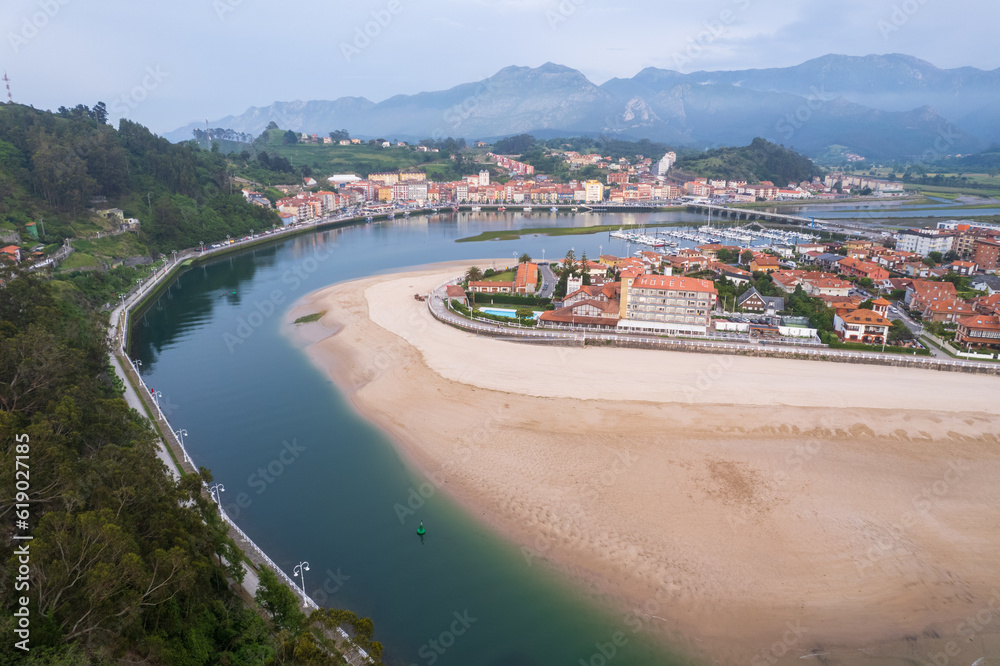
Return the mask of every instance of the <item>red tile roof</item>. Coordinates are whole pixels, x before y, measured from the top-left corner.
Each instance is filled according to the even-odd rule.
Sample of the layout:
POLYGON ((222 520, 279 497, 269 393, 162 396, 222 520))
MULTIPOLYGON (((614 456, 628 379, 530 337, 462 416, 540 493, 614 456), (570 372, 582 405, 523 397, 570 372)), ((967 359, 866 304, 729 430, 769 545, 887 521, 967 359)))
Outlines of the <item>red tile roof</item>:
POLYGON ((971 331, 999 330, 1000 330, 1000 316, 993 315, 989 316, 983 315, 974 315, 958 319, 956 323, 967 328, 971 331))
POLYGON ((642 275, 635 279, 632 288, 639 288, 667 289, 702 292, 716 294, 718 293, 712 281, 703 279, 673 276, 647 275, 642 275))
POLYGON ((844 314, 842 318, 845 322, 854 324, 869 325, 891 326, 891 321, 871 310, 865 309, 861 309, 844 314))
POLYGON ((515 280, 515 284, 518 289, 523 288, 532 292, 536 291, 537 283, 538 269, 536 264, 528 262, 519 264, 517 270, 515 280))

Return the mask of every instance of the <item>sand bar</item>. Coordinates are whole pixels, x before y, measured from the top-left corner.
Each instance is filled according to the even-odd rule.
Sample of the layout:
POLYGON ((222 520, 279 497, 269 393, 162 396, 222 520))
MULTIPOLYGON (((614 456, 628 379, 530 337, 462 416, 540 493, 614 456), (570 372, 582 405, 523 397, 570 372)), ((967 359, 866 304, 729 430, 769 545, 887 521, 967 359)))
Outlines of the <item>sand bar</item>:
POLYGON ((1000 650, 1000 378, 904 368, 628 349, 544 347, 478 337, 437 323, 413 294, 426 293, 470 265, 461 261, 339 284, 306 296, 289 312, 289 328, 362 413, 387 431, 413 463, 470 511, 521 545, 527 566, 554 566, 621 609, 624 626, 659 636, 707 663, 802 663, 801 658, 827 664, 923 663, 949 647, 960 652, 950 663, 969 663, 1000 650), (291 326, 294 317, 326 310, 318 324, 291 326), (994 621, 967 625, 978 614, 994 621))

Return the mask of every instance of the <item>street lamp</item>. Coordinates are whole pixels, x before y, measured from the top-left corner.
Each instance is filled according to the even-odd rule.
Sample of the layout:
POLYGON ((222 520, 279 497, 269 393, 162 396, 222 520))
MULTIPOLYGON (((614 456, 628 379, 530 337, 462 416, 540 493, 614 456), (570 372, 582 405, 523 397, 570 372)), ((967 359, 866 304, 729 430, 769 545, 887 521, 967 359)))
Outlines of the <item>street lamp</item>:
POLYGON ((309 566, 308 562, 301 562, 293 568, 293 576, 299 576, 301 580, 302 589, 302 593, 305 598, 306 595, 304 583, 304 572, 309 570, 309 566))
POLYGON ((162 393, 159 391, 155 391, 151 389, 150 392, 156 406, 159 408, 158 401, 158 397, 162 397, 162 393))
POLYGON ((220 508, 221 513, 221 492, 225 491, 224 485, 220 482, 210 486, 210 494, 213 500, 216 501, 220 508))
POLYGON ((141 360, 136 360, 134 361, 133 362, 133 367, 137 375, 138 374, 139 374, 138 366, 139 367, 143 366, 141 360))
POLYGON ((172 252, 173 259, 173 263, 176 264, 176 256, 177 252, 178 251, 174 250, 172 252))
POLYGON ((184 436, 188 436, 188 431, 185 429, 180 429, 174 432, 178 437, 180 443, 183 448, 184 445, 184 436))

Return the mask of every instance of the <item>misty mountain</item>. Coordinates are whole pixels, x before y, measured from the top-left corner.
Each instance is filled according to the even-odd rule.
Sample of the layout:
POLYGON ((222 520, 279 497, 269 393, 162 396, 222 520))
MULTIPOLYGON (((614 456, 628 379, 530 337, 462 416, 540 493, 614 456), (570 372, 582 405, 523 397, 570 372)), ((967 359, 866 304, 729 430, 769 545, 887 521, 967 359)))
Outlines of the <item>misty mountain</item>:
MULTIPOLYGON (((577 70, 550 62, 536 68, 508 66, 487 79, 440 91, 395 96, 378 103, 355 97, 331 101, 281 102, 211 122, 240 132, 260 133, 272 119, 282 128, 322 134, 344 126, 356 137, 381 137, 411 141, 449 136, 488 140, 525 132, 538 136, 607 134, 627 139, 646 138, 678 146, 705 148, 746 143, 758 136, 815 156, 835 144, 875 159, 935 159, 944 154, 972 152, 1000 139, 1000 124, 995 121, 1000 95, 1000 70, 986 71, 968 67, 944 70, 908 55, 860 56, 827 55, 793 67, 735 71, 681 73, 648 67, 631 78, 616 78, 597 86, 577 70)), ((166 135, 175 141, 191 139, 194 124, 166 135)))

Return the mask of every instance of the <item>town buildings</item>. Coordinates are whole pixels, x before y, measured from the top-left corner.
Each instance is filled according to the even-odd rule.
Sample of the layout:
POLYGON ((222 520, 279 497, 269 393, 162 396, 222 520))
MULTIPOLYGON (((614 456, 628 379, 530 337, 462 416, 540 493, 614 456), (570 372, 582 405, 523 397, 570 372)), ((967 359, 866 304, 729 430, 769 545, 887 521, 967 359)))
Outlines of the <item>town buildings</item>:
POLYGON ((621 319, 632 323, 626 327, 635 330, 644 330, 679 333, 684 332, 705 334, 711 322, 711 312, 714 308, 718 295, 716 288, 710 280, 672 276, 645 274, 628 279, 622 273, 621 319))
POLYGON ((883 299, 878 299, 873 304, 872 309, 838 309, 834 317, 834 328, 841 341, 874 345, 884 345, 888 339, 888 333, 892 323, 885 316, 890 303, 883 299))
POLYGON ((983 271, 995 273, 1000 265, 1000 241, 989 239, 977 239, 974 244, 974 248, 972 259, 983 271))
POLYGON ((538 276, 539 270, 537 264, 528 262, 523 262, 518 265, 514 282, 514 291, 519 294, 526 295, 532 295, 537 291, 538 285, 538 276))
POLYGON ((938 229, 908 229, 898 233, 896 249, 906 252, 912 252, 926 258, 931 252, 939 252, 943 254, 952 249, 955 233, 938 229))
POLYGON ((1000 316, 975 314, 961 318, 957 321, 956 335, 955 340, 957 344, 964 347, 968 350, 981 349, 1000 350, 1000 316))
POLYGON ((736 307, 738 311, 751 312, 773 316, 784 310, 784 299, 780 297, 769 297, 762 295, 756 288, 752 287, 736 298, 736 307))

